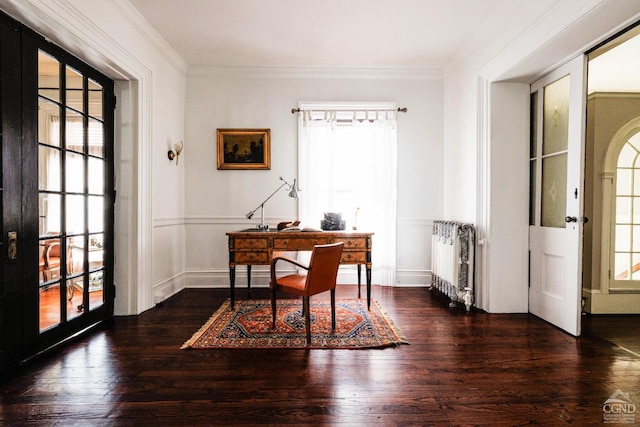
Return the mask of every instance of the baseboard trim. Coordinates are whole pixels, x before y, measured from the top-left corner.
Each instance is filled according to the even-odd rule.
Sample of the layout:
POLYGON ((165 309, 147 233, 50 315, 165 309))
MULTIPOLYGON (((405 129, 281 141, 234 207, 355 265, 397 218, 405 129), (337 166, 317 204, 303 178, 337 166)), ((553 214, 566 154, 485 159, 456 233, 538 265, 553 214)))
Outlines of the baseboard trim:
POLYGON ((583 290, 583 297, 585 301, 584 308, 584 312, 592 314, 640 314, 640 294, 636 293, 626 293, 604 294, 598 291, 583 290))

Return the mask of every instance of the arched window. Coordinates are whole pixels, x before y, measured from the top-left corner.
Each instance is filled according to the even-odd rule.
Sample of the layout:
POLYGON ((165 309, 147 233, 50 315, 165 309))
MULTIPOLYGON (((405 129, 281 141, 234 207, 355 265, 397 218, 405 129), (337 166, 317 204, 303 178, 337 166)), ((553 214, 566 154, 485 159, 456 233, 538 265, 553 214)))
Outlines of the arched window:
POLYGON ((613 281, 633 281, 640 280, 640 132, 632 135, 623 145, 618 155, 615 173, 615 190, 613 232, 614 241, 613 268, 613 281))

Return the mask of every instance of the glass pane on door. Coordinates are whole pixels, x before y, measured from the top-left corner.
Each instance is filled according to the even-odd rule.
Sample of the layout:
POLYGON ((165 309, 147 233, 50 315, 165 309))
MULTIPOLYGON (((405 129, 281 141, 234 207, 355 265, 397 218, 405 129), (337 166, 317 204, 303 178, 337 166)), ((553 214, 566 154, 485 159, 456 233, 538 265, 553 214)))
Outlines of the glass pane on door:
POLYGON ((568 75, 545 86, 543 90, 542 147, 541 218, 541 225, 545 227, 566 228, 565 220, 567 203, 567 162, 569 111, 569 99, 570 79, 568 75))
POLYGON ((566 215, 567 153, 542 159, 542 182, 541 221, 541 226, 564 228, 566 223, 565 218, 566 215))
POLYGON ((38 92, 41 97, 45 97, 53 101, 58 102, 60 101, 60 62, 56 59, 42 51, 38 51, 38 92))
POLYGON ((104 126, 104 109, 105 87, 76 67, 66 64, 46 53, 39 52, 39 118, 38 122, 39 148, 38 164, 41 259, 40 268, 40 332, 45 331, 73 320, 105 304, 104 291, 105 260, 103 242, 108 218, 105 212, 106 202, 111 200, 106 191, 107 162, 104 126))
POLYGON ((543 141, 542 154, 547 155, 567 150, 568 146, 569 99, 569 88, 570 78, 567 76, 544 87, 543 114, 543 141))

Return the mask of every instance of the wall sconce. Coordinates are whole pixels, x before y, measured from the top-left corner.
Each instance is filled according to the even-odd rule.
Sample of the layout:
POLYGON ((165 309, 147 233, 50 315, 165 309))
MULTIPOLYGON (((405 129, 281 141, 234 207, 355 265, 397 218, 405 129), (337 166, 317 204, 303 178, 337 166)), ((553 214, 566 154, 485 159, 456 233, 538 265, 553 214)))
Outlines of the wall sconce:
POLYGON ((179 157, 182 151, 183 147, 183 141, 179 141, 181 142, 174 145, 173 149, 169 149, 167 154, 170 161, 172 161, 175 157, 176 161, 176 166, 178 165, 179 157))

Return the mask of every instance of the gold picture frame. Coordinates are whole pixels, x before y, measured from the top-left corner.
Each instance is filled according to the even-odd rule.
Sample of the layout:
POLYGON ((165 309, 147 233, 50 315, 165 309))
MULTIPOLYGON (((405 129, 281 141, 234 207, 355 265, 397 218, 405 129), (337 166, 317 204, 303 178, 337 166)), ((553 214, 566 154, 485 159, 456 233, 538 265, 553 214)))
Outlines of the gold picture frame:
POLYGON ((270 170, 270 129, 217 129, 217 169, 222 170, 270 170))

